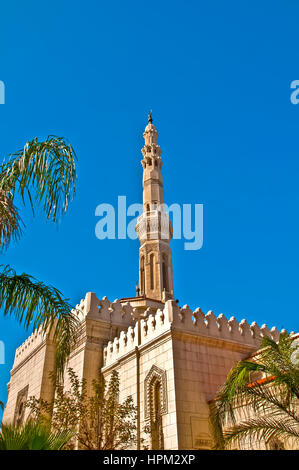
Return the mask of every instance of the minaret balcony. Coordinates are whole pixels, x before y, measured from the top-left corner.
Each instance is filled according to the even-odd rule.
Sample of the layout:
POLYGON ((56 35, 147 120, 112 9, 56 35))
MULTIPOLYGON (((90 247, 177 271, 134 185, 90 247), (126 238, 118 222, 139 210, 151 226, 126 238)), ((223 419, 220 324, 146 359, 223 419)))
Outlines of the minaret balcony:
POLYGON ((164 240, 169 241, 172 237, 173 233, 172 226, 171 222, 167 213, 158 209, 145 212, 137 219, 136 229, 138 236, 139 240, 164 240))

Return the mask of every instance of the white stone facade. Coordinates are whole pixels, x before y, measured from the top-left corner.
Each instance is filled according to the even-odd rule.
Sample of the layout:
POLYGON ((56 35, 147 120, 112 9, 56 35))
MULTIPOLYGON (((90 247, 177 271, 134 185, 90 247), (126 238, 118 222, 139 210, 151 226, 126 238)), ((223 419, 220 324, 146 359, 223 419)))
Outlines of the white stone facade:
MULTIPOLYGON (((186 305, 180 308, 174 300, 172 265, 172 255, 170 247, 171 234, 171 223, 168 238, 163 237, 164 229, 161 221, 165 215, 161 206, 164 202, 161 150, 157 143, 158 134, 150 114, 149 121, 144 133, 145 143, 143 150, 143 200, 144 212, 136 225, 140 241, 139 266, 140 281, 136 297, 110 302, 105 296, 101 301, 91 292, 76 306, 81 324, 80 340, 69 358, 68 367, 72 367, 80 379, 85 378, 89 387, 101 370, 107 380, 113 370, 117 370, 120 378, 120 400, 124 400, 130 394, 138 408, 138 448, 145 446, 156 449, 210 449, 213 444, 209 421, 209 401, 213 399, 220 386, 224 383, 228 373, 235 364, 258 350, 264 335, 269 336, 277 342, 280 334, 275 327, 270 330, 266 325, 259 327, 255 322, 250 325, 243 319, 239 324, 233 316, 229 320, 222 314, 216 317, 212 311, 204 314, 199 307, 194 312, 186 305), (152 431, 150 435, 144 431, 150 423, 152 431), (151 217, 155 223, 151 224, 151 217)), ((37 331, 17 350, 10 380, 8 399, 3 418, 4 422, 22 422, 27 416, 28 410, 24 410, 23 404, 29 396, 51 400, 56 392, 48 374, 54 369, 55 347, 51 336, 45 337, 37 331)), ((65 387, 68 388, 68 380, 65 376, 65 387)))
MULTIPOLYGON (((118 301, 110 302, 106 297, 99 301, 94 293, 88 293, 85 299, 76 307, 82 311, 81 318, 82 331, 79 343, 71 355, 68 366, 74 369, 80 378, 85 378, 89 385, 100 369, 107 379, 115 368, 119 373, 121 389, 120 398, 122 400, 131 394, 139 410, 140 447, 147 445, 151 449, 151 438, 143 429, 150 423, 150 415, 152 394, 151 386, 156 383, 160 383, 163 449, 183 449, 212 448, 212 438, 209 426, 209 400, 213 399, 218 388, 223 384, 230 369, 239 360, 248 356, 258 349, 263 336, 267 334, 277 341, 280 333, 274 328, 270 331, 265 325, 261 328, 255 323, 249 326, 246 321, 238 323, 233 316, 229 321, 221 314, 218 318, 210 311, 205 316, 199 308, 193 312, 186 306, 180 309, 174 300, 168 300, 162 308, 155 308, 151 302, 139 297, 130 301, 118 301)), ((44 338, 38 333, 29 338, 16 352, 16 357, 9 386, 9 396, 4 415, 4 421, 15 421, 18 413, 18 396, 28 386, 26 398, 32 395, 50 400, 54 392, 49 375, 54 366, 55 346, 50 338, 44 338)), ((69 387, 66 378, 65 386, 69 387)))

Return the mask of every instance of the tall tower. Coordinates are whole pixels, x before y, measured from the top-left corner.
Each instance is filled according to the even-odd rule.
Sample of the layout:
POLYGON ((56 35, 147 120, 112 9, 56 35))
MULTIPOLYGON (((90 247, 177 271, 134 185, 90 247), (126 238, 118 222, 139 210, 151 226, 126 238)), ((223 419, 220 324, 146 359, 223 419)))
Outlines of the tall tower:
POLYGON ((172 226, 168 215, 164 209, 164 198, 163 181, 161 172, 162 164, 160 147, 157 143, 158 133, 156 128, 152 122, 151 112, 148 117, 148 122, 143 135, 145 141, 145 145, 142 149, 143 158, 141 162, 143 167, 143 214, 138 218, 136 229, 141 246, 139 252, 139 286, 141 295, 147 298, 162 301, 164 302, 169 299, 173 299, 173 280, 172 257, 170 246, 170 241, 172 237, 172 226))

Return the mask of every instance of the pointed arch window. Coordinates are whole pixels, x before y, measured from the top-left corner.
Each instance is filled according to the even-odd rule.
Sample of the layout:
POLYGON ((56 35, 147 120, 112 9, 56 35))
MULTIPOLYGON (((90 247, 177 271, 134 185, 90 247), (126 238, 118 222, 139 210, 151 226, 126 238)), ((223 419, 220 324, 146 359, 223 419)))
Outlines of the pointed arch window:
POLYGON ((167 413, 167 401, 166 378, 166 372, 154 365, 153 365, 145 380, 145 420, 149 420, 151 435, 151 448, 154 450, 164 450, 164 442, 162 416, 167 413))
POLYGON ((152 252, 150 255, 150 289, 153 290, 154 290, 154 259, 154 255, 152 252))
POLYGON ((144 261, 144 256, 141 256, 140 263, 140 281, 141 295, 144 295, 145 291, 145 278, 144 261))
POLYGON ((27 400, 28 395, 29 385, 25 386, 21 391, 20 390, 17 396, 16 404, 14 416, 14 425, 16 426, 20 426, 23 424, 25 413, 25 404, 27 400))
POLYGON ((153 450, 162 450, 164 447, 162 420, 161 402, 162 386, 160 381, 154 379, 152 384, 151 411, 151 436, 152 446, 151 446, 153 450))
POLYGON ((169 288, 168 281, 168 260, 166 255, 164 254, 163 253, 162 260, 162 289, 168 292, 169 288))

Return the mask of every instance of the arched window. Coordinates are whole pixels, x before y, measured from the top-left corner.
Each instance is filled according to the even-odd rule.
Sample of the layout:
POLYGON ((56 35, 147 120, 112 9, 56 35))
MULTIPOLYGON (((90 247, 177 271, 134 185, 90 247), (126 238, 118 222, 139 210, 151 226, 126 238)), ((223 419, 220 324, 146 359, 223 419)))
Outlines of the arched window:
POLYGON ((162 259, 162 287, 163 291, 165 289, 166 293, 169 289, 168 282, 168 268, 167 257, 164 253, 162 259))
POLYGON ((161 408, 162 396, 162 388, 161 381, 154 378, 151 387, 151 430, 152 450, 161 450, 164 448, 164 444, 162 422, 162 412, 161 408))
POLYGON ((144 295, 145 291, 145 279, 144 262, 144 256, 142 256, 140 260, 140 281, 141 295, 144 295))
POLYGON ((146 204, 146 211, 149 212, 150 210, 150 204, 146 204))
POLYGON ((154 255, 152 252, 150 255, 150 289, 153 290, 154 290, 154 255))
POLYGON ((18 427, 22 425, 24 420, 25 412, 25 404, 27 400, 29 385, 28 385, 20 391, 17 396, 15 411, 14 418, 14 425, 18 427))
POLYGON ((164 442, 162 420, 163 415, 167 414, 167 397, 166 376, 166 372, 155 365, 153 365, 150 370, 145 379, 144 386, 144 395, 145 399, 144 406, 144 414, 145 420, 149 422, 151 437, 151 448, 155 450, 164 450, 164 442))

